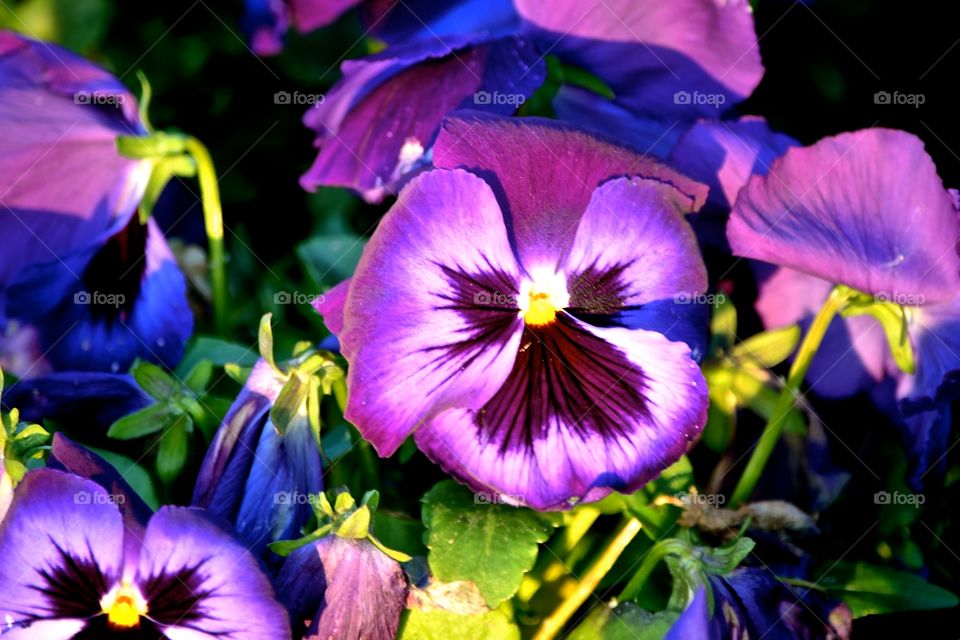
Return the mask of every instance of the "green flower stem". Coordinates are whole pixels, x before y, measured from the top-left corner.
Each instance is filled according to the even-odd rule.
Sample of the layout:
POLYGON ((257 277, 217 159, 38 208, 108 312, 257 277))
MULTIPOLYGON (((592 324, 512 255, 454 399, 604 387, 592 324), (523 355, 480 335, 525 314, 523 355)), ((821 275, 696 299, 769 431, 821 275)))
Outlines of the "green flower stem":
POLYGON ((206 230, 209 244, 209 256, 213 297, 214 322, 218 332, 223 335, 229 330, 229 318, 227 310, 228 297, 225 266, 223 220, 222 209, 217 178, 212 158, 207 149, 199 140, 191 136, 186 139, 185 148, 196 161, 206 230))
POLYGON ((658 563, 667 556, 673 554, 680 556, 693 552, 690 545, 684 541, 674 538, 669 538, 656 543, 647 553, 640 567, 627 584, 618 597, 618 601, 631 601, 635 599, 658 563))
POLYGON ((540 571, 536 575, 529 573, 525 575, 517 596, 521 602, 527 603, 544 584, 554 583, 570 573, 571 557, 574 550, 601 514, 600 510, 591 505, 581 505, 574 512, 565 526, 556 546, 551 545, 550 550, 554 558, 540 571))
POLYGON ((795 405, 798 392, 814 357, 832 320, 843 308, 855 291, 848 288, 838 286, 833 289, 805 335, 790 369, 786 382, 742 475, 731 496, 732 507, 736 507, 747 501, 751 496, 787 422, 786 418, 795 405))
POLYGON ((551 640, 558 635, 569 620, 595 590, 603 578, 610 570, 616 561, 641 529, 641 522, 635 518, 631 518, 622 524, 609 544, 601 553, 585 574, 571 595, 564 599, 556 610, 544 619, 533 640, 551 640))

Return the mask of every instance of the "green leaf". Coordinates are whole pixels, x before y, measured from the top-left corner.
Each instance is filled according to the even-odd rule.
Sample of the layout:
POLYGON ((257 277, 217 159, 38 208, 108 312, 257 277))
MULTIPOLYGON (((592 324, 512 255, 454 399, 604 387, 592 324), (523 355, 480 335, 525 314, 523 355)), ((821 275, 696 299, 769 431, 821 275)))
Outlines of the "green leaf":
POLYGON ((724 351, 736 342, 737 323, 738 319, 735 306, 728 296, 719 297, 713 310, 710 323, 710 333, 713 337, 713 344, 710 351, 714 354, 718 349, 724 351))
POLYGON ((259 354, 255 349, 241 344, 212 337, 199 337, 190 346, 177 368, 178 375, 183 377, 201 361, 206 360, 216 366, 225 366, 229 364, 236 364, 242 367, 252 367, 258 359, 259 354))
POLYGON ((258 336, 258 343, 260 356, 269 363, 272 368, 277 369, 276 363, 274 359, 274 345, 271 322, 272 317, 272 313, 267 313, 262 316, 260 322, 258 336))
POLYGON ((423 498, 423 522, 427 528, 426 545, 430 550, 428 558, 432 574, 443 583, 467 580, 475 583, 492 609, 517 592, 524 574, 532 568, 537 557, 538 545, 549 537, 554 525, 532 510, 499 504, 476 503, 474 493, 450 480, 438 483, 423 498))
POLYGON ((180 385, 174 378, 160 367, 152 363, 140 360, 136 362, 132 367, 130 372, 141 388, 149 395, 159 401, 165 401, 169 399, 180 390, 180 385))
POLYGON ((160 402, 123 417, 112 424, 107 433, 108 437, 120 440, 128 440, 143 437, 158 432, 169 426, 178 418, 179 414, 174 413, 169 405, 164 402, 160 402))
POLYGON ((92 451, 100 456, 116 469, 121 476, 152 510, 157 510, 160 505, 150 473, 143 467, 129 457, 107 450, 84 445, 92 451))
POLYGON ((913 574, 860 562, 856 563, 838 563, 821 576, 818 583, 832 595, 846 602, 850 608, 854 618, 870 615, 894 612, 951 608, 960 602, 953 593, 932 584, 913 574))
POLYGON ((801 328, 797 325, 792 325, 783 328, 768 330, 753 336, 734 346, 731 351, 731 355, 742 363, 765 368, 771 368, 783 362, 794 352, 801 337, 801 328))
POLYGON ((364 248, 366 241, 358 236, 350 234, 336 234, 314 237, 300 244, 296 250, 298 257, 309 275, 318 284, 340 281, 352 275, 355 269, 364 248))
POLYGON ((187 459, 188 447, 188 433, 193 430, 192 419, 185 414, 178 417, 171 428, 164 433, 160 441, 156 462, 157 475, 163 483, 168 484, 174 481, 180 473, 187 459))
POLYGON ((483 614, 463 615, 449 612, 438 609, 427 611, 420 609, 411 609, 406 612, 397 640, 449 640, 453 638, 460 640, 520 640, 520 633, 518 628, 503 611, 496 610, 483 614))
POLYGON ((213 371, 213 363, 208 360, 201 360, 189 371, 183 380, 183 382, 190 390, 199 395, 202 395, 210 381, 213 371))
POLYGON ((600 603, 593 608, 581 624, 576 627, 566 638, 570 640, 660 640, 672 626, 679 616, 679 612, 669 611, 662 611, 654 614, 643 609, 631 602, 621 602, 613 609, 605 603, 600 603))

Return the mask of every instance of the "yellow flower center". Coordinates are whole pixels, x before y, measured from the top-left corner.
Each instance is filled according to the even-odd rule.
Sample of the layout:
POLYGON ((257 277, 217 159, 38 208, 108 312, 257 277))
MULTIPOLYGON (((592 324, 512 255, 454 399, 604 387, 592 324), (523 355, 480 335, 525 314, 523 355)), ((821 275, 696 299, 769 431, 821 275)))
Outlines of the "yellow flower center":
POLYGON ((108 622, 115 627, 131 628, 139 625, 141 616, 145 616, 148 610, 147 603, 137 588, 125 580, 111 589, 100 601, 102 610, 107 616, 108 622))
POLYGON ((531 290, 529 294, 529 303, 524 314, 524 320, 527 325, 536 326, 546 325, 555 320, 558 308, 555 305, 549 293, 535 290, 531 290))

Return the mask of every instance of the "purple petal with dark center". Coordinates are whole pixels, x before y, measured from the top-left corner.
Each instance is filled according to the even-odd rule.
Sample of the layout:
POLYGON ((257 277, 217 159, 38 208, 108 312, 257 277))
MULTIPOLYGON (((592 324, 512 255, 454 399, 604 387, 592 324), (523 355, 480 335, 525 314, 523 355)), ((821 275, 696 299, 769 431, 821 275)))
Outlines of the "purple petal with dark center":
POLYGON ((542 50, 547 50, 567 63, 583 67, 602 79, 611 87, 619 102, 635 113, 668 121, 681 120, 691 121, 702 116, 717 116, 750 94, 760 81, 763 73, 750 5, 747 0, 675 0, 668 2, 653 0, 608 0, 599 4, 565 0, 547 3, 534 0, 516 0, 517 9, 542 50))
POLYGON ((596 188, 603 182, 613 177, 632 176, 648 177, 671 184, 695 202, 694 208, 701 206, 706 196, 706 188, 653 160, 564 124, 538 118, 498 118, 473 113, 446 119, 434 149, 434 164, 439 168, 463 168, 479 175, 490 185, 499 200, 519 259, 527 271, 544 266, 554 266, 570 247, 578 224, 596 188))
POLYGON ((752 175, 766 175, 773 161, 798 143, 788 136, 772 131, 763 118, 748 116, 736 121, 700 121, 684 133, 669 155, 668 163, 682 173, 709 186, 710 192, 705 207, 690 220, 700 238, 725 250, 729 250, 725 232, 729 212, 740 190, 752 175))
POLYGON ((9 510, 0 525, 0 613, 5 638, 72 638, 82 625, 72 622, 33 624, 46 620, 81 620, 100 613, 100 598, 120 576, 123 568, 123 546, 124 526, 114 498, 95 482, 55 470, 43 469, 29 472, 17 489, 9 510), (7 627, 22 629, 15 632, 7 627))
POLYGON ((444 408, 453 404, 478 409, 491 398, 507 377, 516 356, 522 329, 516 297, 519 291, 519 269, 510 247, 500 210, 491 189, 479 178, 466 172, 434 170, 417 177, 406 187, 367 245, 350 286, 344 311, 344 329, 339 337, 350 366, 348 380, 351 391, 345 415, 383 456, 391 455, 411 432, 444 408))
POLYGON ((408 586, 403 571, 398 563, 387 556, 366 539, 354 540, 330 535, 314 543, 300 548, 288 557, 277 579, 278 591, 282 595, 297 629, 308 626, 305 638, 320 640, 335 638, 339 640, 392 640, 396 637, 401 613, 405 606, 408 586))
POLYGON ((194 631, 201 638, 218 638, 224 640, 283 640, 291 637, 287 615, 282 606, 275 600, 272 586, 255 559, 244 546, 199 510, 179 507, 164 507, 153 516, 147 528, 135 581, 150 604, 150 616, 169 637, 189 637, 185 631, 194 631))
POLYGON ((193 315, 187 299, 186 281, 156 223, 152 219, 144 226, 133 218, 126 228, 113 236, 103 246, 76 258, 37 265, 24 270, 8 291, 7 315, 38 328, 47 359, 57 370, 123 371, 137 358, 173 366, 179 361, 193 328, 193 315))
POLYGON ((419 448, 451 474, 475 488, 497 493, 512 501, 540 509, 566 509, 576 500, 598 500, 613 490, 633 492, 678 458, 704 425, 707 405, 706 384, 685 343, 671 342, 658 333, 641 329, 595 328, 562 312, 552 324, 526 328, 513 371, 496 395, 477 411, 455 406, 437 415, 415 434, 419 448))
POLYGON ((100 68, 55 45, 38 42, 4 30, 0 34, 0 122, 5 130, 18 132, 0 137, 0 237, 4 238, 5 251, 0 264, 0 288, 7 284, 22 266, 45 261, 88 247, 124 226, 134 212, 148 176, 146 164, 120 157, 116 149, 116 136, 143 134, 143 130, 136 118, 136 101, 117 80, 100 68))
POLYGON ((359 191, 368 201, 378 201, 388 193, 394 192, 412 175, 429 163, 429 151, 438 132, 442 118, 456 108, 470 106, 508 115, 544 81, 545 65, 528 42, 519 38, 503 38, 485 42, 478 38, 451 37, 443 41, 432 39, 391 48, 381 55, 343 63, 343 78, 330 93, 327 100, 311 109, 305 116, 305 123, 319 133, 315 145, 320 151, 313 165, 301 179, 301 185, 311 192, 321 185, 347 186, 359 191))
POLYGON ((796 269, 829 281, 845 284, 865 292, 891 297, 922 296, 927 304, 952 299, 960 289, 960 261, 956 249, 960 226, 951 195, 946 191, 920 139, 906 132, 884 129, 868 129, 823 139, 809 148, 792 149, 773 163, 769 176, 751 178, 739 195, 726 230, 733 253, 796 269))

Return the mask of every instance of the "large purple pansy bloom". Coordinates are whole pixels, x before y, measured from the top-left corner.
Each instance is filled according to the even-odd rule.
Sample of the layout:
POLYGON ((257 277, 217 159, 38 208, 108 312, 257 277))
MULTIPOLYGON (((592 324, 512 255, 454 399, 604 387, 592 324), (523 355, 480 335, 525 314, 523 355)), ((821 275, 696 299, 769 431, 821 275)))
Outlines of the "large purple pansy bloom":
POLYGON ((694 236, 682 215, 703 204, 703 187, 646 158, 579 132, 540 119, 477 118, 450 120, 438 139, 434 161, 440 169, 420 175, 405 189, 368 244, 351 284, 325 299, 321 309, 330 327, 337 330, 349 368, 350 400, 345 414, 383 455, 391 455, 411 432, 422 450, 461 481, 538 509, 563 508, 578 500, 597 500, 613 490, 635 490, 678 457, 703 426, 707 401, 705 384, 688 343, 704 330, 702 313, 684 297, 706 289, 706 276, 694 236))
POLYGON ((121 638, 179 638, 253 640, 273 640, 291 638, 286 612, 274 598, 271 584, 246 549, 198 510, 166 506, 148 519, 134 545, 126 534, 128 527, 117 505, 120 495, 110 493, 95 482, 55 470, 45 469, 29 472, 16 491, 11 507, 0 527, 0 621, 3 637, 17 640, 42 637, 46 640, 121 638))
POLYGON ((238 536, 257 554, 264 554, 268 542, 296 538, 313 513, 306 497, 323 489, 322 459, 307 418, 294 420, 282 434, 274 425, 270 417, 270 411, 286 380, 262 358, 255 366, 246 383, 225 417, 204 460, 194 491, 192 505, 204 508, 234 524, 238 536))
POLYGON ((350 186, 370 201, 377 201, 394 192, 416 171, 429 164, 429 152, 444 116, 458 108, 471 107, 508 115, 543 82, 545 66, 529 42, 517 37, 491 38, 483 34, 419 40, 393 47, 380 54, 342 64, 344 77, 325 98, 305 115, 304 122, 318 134, 315 144, 319 152, 314 164, 301 179, 301 186, 312 191, 321 185, 350 186))
POLYGON ((953 194, 945 189, 921 140, 908 133, 883 129, 869 129, 824 139, 809 148, 793 149, 773 163, 769 176, 752 178, 741 191, 728 224, 728 237, 734 253, 790 268, 793 272, 778 272, 763 285, 759 306, 769 324, 799 320, 822 302, 832 283, 844 284, 874 296, 876 300, 903 305, 916 364, 915 374, 902 373, 892 361, 881 327, 866 319, 845 323, 845 333, 834 334, 834 348, 838 353, 857 352, 857 362, 835 357, 829 369, 816 371, 814 387, 823 392, 856 391, 887 376, 896 380, 895 398, 877 398, 880 405, 891 409, 903 428, 913 464, 912 480, 916 483, 937 460, 933 454, 944 447, 949 427, 948 402, 956 392, 951 372, 960 369, 960 343, 957 330, 960 319, 960 258, 957 253, 960 224, 953 194), (846 381, 834 389, 824 381, 846 381))
POLYGON ((152 222, 142 226, 134 216, 151 169, 151 162, 126 159, 117 153, 117 136, 143 135, 146 131, 138 119, 136 101, 117 80, 103 70, 58 47, 2 31, 0 35, 0 120, 7 134, 0 141, 0 231, 7 250, 0 259, 0 323, 6 323, 4 346, 4 361, 18 363, 17 375, 37 375, 46 369, 123 370, 137 357, 169 364, 175 363, 192 331, 193 319, 186 297, 186 283, 159 228, 152 222), (38 354, 44 354, 45 363, 36 363, 38 354))

